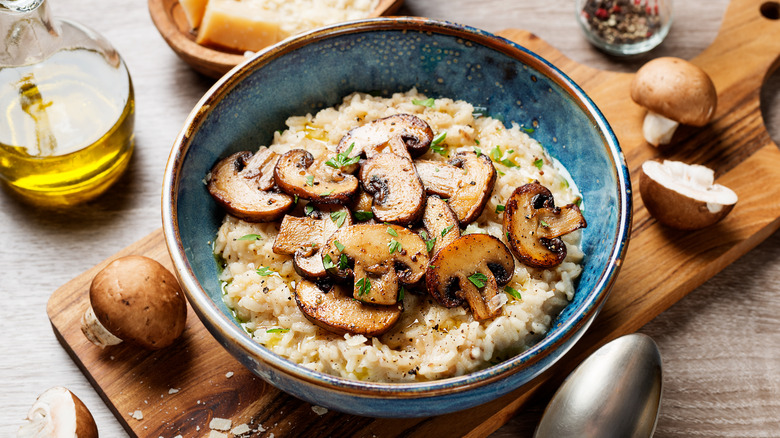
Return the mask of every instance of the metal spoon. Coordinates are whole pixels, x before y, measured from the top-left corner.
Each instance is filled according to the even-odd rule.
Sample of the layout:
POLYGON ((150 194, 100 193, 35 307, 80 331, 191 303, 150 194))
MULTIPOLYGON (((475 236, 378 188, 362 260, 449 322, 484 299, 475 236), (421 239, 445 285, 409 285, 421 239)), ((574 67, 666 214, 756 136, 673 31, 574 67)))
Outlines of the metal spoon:
POLYGON ((534 438, 601 437, 639 438, 651 437, 655 429, 662 392, 662 360, 656 344, 650 337, 640 334, 632 334, 615 339, 598 349, 572 372, 556 392, 546 408, 535 433, 534 438))

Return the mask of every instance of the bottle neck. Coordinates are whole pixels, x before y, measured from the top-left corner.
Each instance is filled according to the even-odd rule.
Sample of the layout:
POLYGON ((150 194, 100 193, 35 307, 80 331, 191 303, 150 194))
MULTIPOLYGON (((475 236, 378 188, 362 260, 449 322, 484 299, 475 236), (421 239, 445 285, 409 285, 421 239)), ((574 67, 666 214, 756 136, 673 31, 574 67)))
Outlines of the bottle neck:
POLYGON ((39 62, 58 50, 60 33, 56 22, 52 20, 47 0, 0 0, 0 37, 2 41, 0 48, 0 67, 9 67, 27 65, 39 62))

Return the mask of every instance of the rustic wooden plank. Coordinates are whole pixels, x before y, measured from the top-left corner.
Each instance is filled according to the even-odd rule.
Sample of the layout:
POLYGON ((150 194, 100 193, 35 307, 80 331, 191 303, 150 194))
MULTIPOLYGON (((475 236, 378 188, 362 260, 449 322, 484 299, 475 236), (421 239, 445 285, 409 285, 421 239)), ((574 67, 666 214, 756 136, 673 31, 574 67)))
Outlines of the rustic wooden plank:
MULTIPOLYGON (((455 414, 423 419, 390 420, 355 417, 333 412, 319 416, 307 404, 282 393, 251 375, 213 340, 191 311, 182 344, 166 351, 150 353, 122 347, 101 351, 86 343, 77 325, 86 304, 86 292, 92 277, 108 260, 76 277, 51 295, 47 311, 57 336, 131 436, 189 435, 206 428, 212 417, 231 418, 235 424, 246 423, 279 436, 295 435, 326 436, 336 434, 391 436, 462 435, 485 436, 495 430, 537 394, 545 394, 589 352, 616 336, 633 332, 780 228, 780 153, 767 134, 761 119, 758 90, 770 71, 777 67, 780 39, 756 12, 762 1, 740 0, 732 2, 718 38, 707 51, 693 60, 714 76, 720 99, 715 121, 706 130, 684 130, 681 147, 665 151, 654 149, 640 140, 642 110, 627 97, 631 74, 600 71, 575 63, 534 35, 512 29, 502 34, 528 47, 560 67, 588 92, 614 127, 634 177, 644 159, 663 157, 701 163, 715 168, 722 183, 736 190, 741 200, 726 220, 712 228, 688 234, 660 228, 644 211, 641 200, 635 192, 635 219, 631 243, 621 274, 604 309, 584 338, 556 367, 527 386, 489 404, 470 410, 469 415, 455 414), (129 412, 143 411, 143 420, 131 419, 129 412), (740 63, 732 62, 736 53, 740 54, 740 63)), ((115 255, 144 254, 171 266, 160 230, 115 255)))

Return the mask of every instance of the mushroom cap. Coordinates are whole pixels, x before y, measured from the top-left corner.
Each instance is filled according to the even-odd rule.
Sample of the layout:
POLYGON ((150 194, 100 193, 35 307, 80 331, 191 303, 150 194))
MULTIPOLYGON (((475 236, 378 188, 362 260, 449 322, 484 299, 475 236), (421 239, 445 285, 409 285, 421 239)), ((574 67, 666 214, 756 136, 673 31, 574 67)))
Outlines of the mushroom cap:
POLYGON ((366 160, 361 166, 359 176, 364 190, 373 196, 372 212, 377 221, 406 225, 417 221, 423 213, 425 206, 425 190, 412 161, 408 158, 391 153, 380 153, 366 160))
POLYGON ((353 295, 355 299, 376 304, 395 304, 399 285, 413 285, 421 281, 425 273, 429 258, 425 243, 420 236, 408 229, 396 225, 376 224, 357 224, 341 228, 332 235, 322 249, 323 260, 333 265, 329 270, 330 274, 342 280, 353 279, 354 291, 353 295), (354 266, 343 268, 339 262, 343 254, 354 266))
POLYGON ((648 62, 638 70, 631 83, 631 97, 638 104, 653 112, 685 125, 700 126, 707 124, 715 113, 717 102, 717 94, 714 84, 706 72, 699 67, 683 59, 671 57, 661 57, 648 62))
POLYGON ((427 234, 427 239, 424 235, 424 240, 434 239, 433 245, 431 253, 435 254, 441 249, 461 236, 458 219, 456 215, 450 207, 447 202, 436 196, 428 196, 422 219, 423 225, 427 234))
POLYGON ((468 234, 458 238, 435 254, 431 260, 426 272, 426 287, 430 295, 440 304, 446 307, 455 307, 467 301, 476 320, 497 316, 503 303, 499 303, 498 286, 507 284, 514 274, 514 258, 505 244, 495 237, 487 234, 468 234), (477 278, 472 276, 481 274, 484 284, 482 288, 476 287, 477 278))
POLYGON ((143 256, 131 255, 114 260, 99 272, 92 281, 89 294, 91 305, 98 320, 110 333, 123 340, 151 350, 164 348, 172 344, 184 331, 187 311, 185 298, 174 275, 158 262, 143 256))
POLYGON ((352 218, 349 210, 343 207, 329 206, 331 211, 315 210, 309 216, 301 217, 285 215, 279 227, 279 231, 274 242, 272 249, 274 253, 281 254, 294 255, 294 268, 298 274, 305 278, 316 279, 321 279, 328 276, 323 264, 321 252, 322 246, 334 232, 343 226, 348 226, 352 224, 352 218))
POLYGON ((229 213, 244 220, 252 222, 267 222, 277 220, 294 206, 293 196, 272 191, 274 183, 273 172, 279 156, 266 148, 256 154, 246 151, 238 152, 227 157, 217 163, 212 169, 208 177, 207 189, 213 198, 229 213))
POLYGON ((513 254, 525 265, 537 268, 549 268, 560 264, 567 255, 566 245, 559 237, 580 228, 587 227, 586 221, 576 205, 571 204, 560 208, 555 206, 552 193, 544 186, 536 182, 517 187, 506 203, 503 219, 503 230, 513 254))
POLYGON ((422 155, 429 149, 433 136, 433 131, 427 123, 416 116, 409 114, 396 114, 391 116, 375 120, 353 129, 343 136, 337 147, 337 152, 343 153, 352 148, 351 156, 365 155, 368 159, 379 153, 389 152, 409 158, 422 155))
POLYGON ((346 288, 338 285, 331 286, 325 291, 317 284, 307 280, 302 280, 296 287, 293 294, 297 304, 304 315, 314 324, 334 333, 341 334, 348 333, 369 336, 378 336, 389 330, 400 318, 403 308, 402 304, 398 303, 388 306, 377 306, 363 303, 354 299, 346 288))
POLYGON ((57 386, 47 390, 38 397, 29 410, 26 418, 27 422, 18 429, 16 438, 63 437, 88 438, 98 438, 97 426, 91 413, 81 400, 65 387, 57 386))
POLYGON ((425 188, 426 192, 448 198, 448 204, 455 213, 461 225, 465 226, 479 217, 492 194, 497 176, 496 170, 488 156, 483 154, 478 155, 470 150, 456 154, 448 163, 429 160, 419 160, 415 162, 417 172, 425 188))
POLYGON ((657 161, 649 160, 642 164, 640 179, 640 194, 647 210, 659 222, 674 229, 693 230, 709 226, 719 221, 732 210, 738 199, 736 193, 724 186, 714 183, 714 171, 704 166, 666 160, 662 163, 657 161))
POLYGON ((273 172, 274 179, 279 188, 286 193, 321 204, 347 203, 358 190, 358 179, 353 175, 342 173, 340 169, 336 169, 326 164, 325 158, 315 160, 311 153, 303 149, 293 149, 282 155, 278 160, 273 172))

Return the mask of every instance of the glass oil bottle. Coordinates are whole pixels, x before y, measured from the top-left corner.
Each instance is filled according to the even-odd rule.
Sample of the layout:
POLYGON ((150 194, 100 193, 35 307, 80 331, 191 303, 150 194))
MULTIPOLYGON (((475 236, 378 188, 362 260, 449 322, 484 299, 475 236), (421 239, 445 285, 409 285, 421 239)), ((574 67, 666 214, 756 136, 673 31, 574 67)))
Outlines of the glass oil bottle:
POLYGON ((123 60, 106 39, 80 24, 67 20, 59 20, 51 18, 46 0, 0 0, 0 177, 12 190, 31 203, 43 206, 69 206, 89 200, 104 192, 126 169, 134 148, 134 94, 131 78, 123 60))

